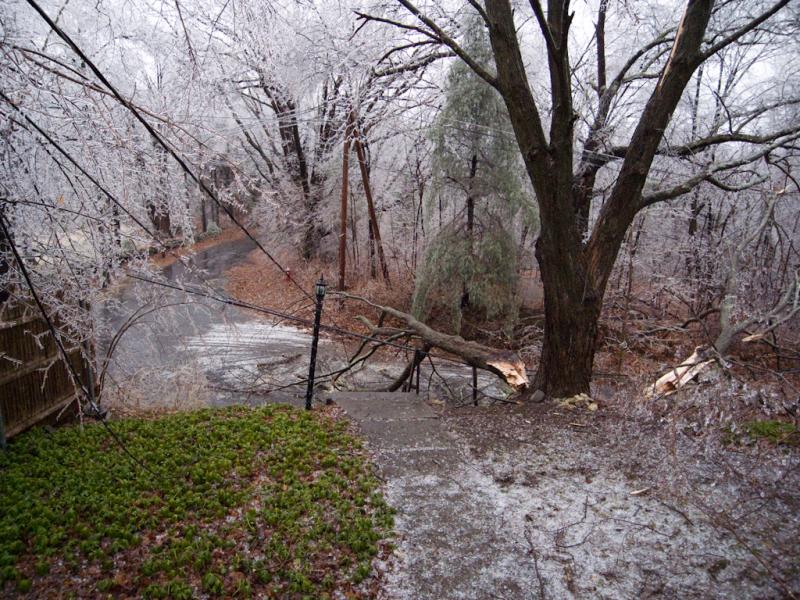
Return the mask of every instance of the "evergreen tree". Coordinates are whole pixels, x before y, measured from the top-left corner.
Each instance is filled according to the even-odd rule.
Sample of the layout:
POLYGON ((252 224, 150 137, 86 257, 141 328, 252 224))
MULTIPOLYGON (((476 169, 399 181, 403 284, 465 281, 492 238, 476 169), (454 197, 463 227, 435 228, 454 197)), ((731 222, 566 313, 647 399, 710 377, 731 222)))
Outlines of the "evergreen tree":
MULTIPOLYGON (((445 103, 434 124, 431 134, 434 150, 434 183, 431 196, 431 209, 438 212, 440 228, 427 249, 423 267, 418 271, 414 300, 414 312, 423 319, 437 300, 443 301, 450 309, 456 330, 460 330, 462 313, 466 307, 484 312, 489 319, 500 317, 513 321, 517 307, 517 237, 513 228, 520 212, 527 226, 535 228, 537 219, 530 184, 519 175, 524 173, 503 102, 499 95, 462 62, 453 62, 448 75, 445 103)), ((483 22, 477 18, 470 18, 465 26, 464 45, 472 55, 487 63, 491 61, 491 52, 483 22)))

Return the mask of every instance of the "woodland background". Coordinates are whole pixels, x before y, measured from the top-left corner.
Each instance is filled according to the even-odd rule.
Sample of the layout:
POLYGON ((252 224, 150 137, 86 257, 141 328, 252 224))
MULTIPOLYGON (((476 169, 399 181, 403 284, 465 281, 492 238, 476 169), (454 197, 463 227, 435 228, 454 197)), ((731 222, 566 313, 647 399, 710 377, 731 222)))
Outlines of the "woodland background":
MULTIPOLYGON (((277 1, 43 2, 41 7, 105 76, 106 82, 25 2, 14 0, 0 6, 0 212, 38 290, 65 327, 61 333, 70 344, 113 332, 96 312, 82 310, 128 273, 155 273, 151 254, 204 240, 234 226, 228 212, 249 229, 279 262, 310 283, 321 270, 332 280, 344 262, 344 284, 432 322, 440 329, 517 351, 534 371, 542 353, 544 299, 534 247, 542 232, 541 201, 529 180, 504 100, 458 51, 495 70, 484 7, 476 2, 287 2, 277 1), (380 244, 370 223, 365 181, 373 198, 380 244), (131 107, 152 126, 149 133, 135 117, 131 107), (344 224, 346 254, 337 254, 344 224), (204 188, 213 192, 225 208, 211 201, 204 188), (349 211, 341 224, 343 198, 349 211)), ((632 218, 602 292, 595 375, 646 373, 651 379, 685 359, 695 346, 711 347, 747 380, 772 387, 783 405, 796 406, 799 223, 797 174, 800 130, 800 14, 795 2, 716 2, 702 44, 710 52, 689 77, 645 176, 642 208, 632 218)), ((575 213, 586 243, 625 167, 629 142, 667 65, 685 3, 675 1, 605 1, 573 2, 568 34, 554 23, 555 8, 549 6, 550 33, 564 36, 559 48, 568 50, 569 122, 575 183, 591 177, 586 205, 575 213)), ((533 3, 513 5, 521 58, 542 121, 558 123, 560 107, 552 78, 552 46, 533 3)), ((266 288, 288 287, 283 272, 267 261, 248 275, 263 277, 263 290, 249 284, 251 299, 270 298, 288 310, 290 299, 266 288)), ((4 293, 31 300, 5 238, 2 268, 4 293)), ((588 380, 571 387, 550 382, 553 396, 585 390, 588 380)))

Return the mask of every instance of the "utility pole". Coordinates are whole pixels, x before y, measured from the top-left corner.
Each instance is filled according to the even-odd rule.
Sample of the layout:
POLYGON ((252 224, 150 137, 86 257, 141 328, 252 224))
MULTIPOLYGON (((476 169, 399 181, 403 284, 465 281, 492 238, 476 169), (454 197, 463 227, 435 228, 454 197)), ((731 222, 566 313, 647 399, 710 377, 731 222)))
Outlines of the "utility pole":
POLYGON ((345 291, 346 256, 347 234, 347 223, 349 171, 349 158, 351 138, 352 118, 352 112, 348 117, 348 122, 346 128, 343 149, 342 176, 342 182, 340 204, 340 227, 338 252, 339 268, 339 276, 338 287, 340 291, 345 291))

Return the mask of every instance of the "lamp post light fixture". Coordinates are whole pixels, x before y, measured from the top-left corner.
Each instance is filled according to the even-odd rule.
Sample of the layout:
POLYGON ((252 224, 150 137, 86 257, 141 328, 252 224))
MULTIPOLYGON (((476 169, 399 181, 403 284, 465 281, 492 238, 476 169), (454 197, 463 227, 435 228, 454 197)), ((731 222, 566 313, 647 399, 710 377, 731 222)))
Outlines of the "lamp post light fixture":
POLYGON ((315 291, 318 303, 321 303, 326 293, 327 283, 324 279, 324 275, 321 275, 319 281, 315 285, 315 291))
POLYGON ((305 406, 306 410, 310 410, 312 406, 315 368, 317 350, 319 335, 319 331, 323 301, 326 293, 327 284, 324 279, 324 275, 320 275, 320 278, 315 286, 316 304, 315 316, 313 330, 309 372, 305 402, 305 406))

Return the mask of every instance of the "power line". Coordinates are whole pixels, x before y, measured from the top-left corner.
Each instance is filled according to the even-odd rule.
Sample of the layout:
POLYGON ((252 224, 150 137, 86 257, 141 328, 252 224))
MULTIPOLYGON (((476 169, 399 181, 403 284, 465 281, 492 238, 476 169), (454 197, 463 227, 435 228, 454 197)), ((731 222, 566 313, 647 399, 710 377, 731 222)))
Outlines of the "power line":
MULTIPOLYGON (((95 416, 99 416, 100 412, 98 407, 93 402, 89 391, 83 383, 74 366, 70 360, 62 341, 53 323, 38 294, 7 226, 5 216, 0 212, 0 228, 7 243, 8 243, 17 264, 29 290, 50 332, 75 385, 79 388, 79 393, 83 395, 95 416)), ((101 422, 109 434, 124 452, 134 463, 153 476, 158 477, 154 472, 131 452, 117 434, 109 425, 105 419, 99 418, 101 422)))
MULTIPOLYGON (((439 124, 455 129, 459 129, 450 124, 461 124, 468 127, 473 131, 478 128, 508 136, 513 139, 514 135, 512 131, 486 125, 455 119, 443 119, 440 115, 436 120, 439 124)), ((264 118, 259 116, 243 116, 238 114, 234 117, 223 115, 195 115, 183 114, 176 117, 193 117, 206 120, 211 119, 227 119, 234 118, 239 121, 252 121, 264 124, 264 118)), ((318 124, 326 122, 318 118, 310 118, 306 119, 298 118, 298 115, 308 114, 317 111, 322 103, 307 109, 290 111, 289 114, 296 123, 318 124)), ((603 164, 622 158, 618 156, 607 154, 593 150, 590 154, 590 161, 592 156, 601 157, 603 164)), ((430 125, 429 121, 420 117, 403 113, 402 118, 409 120, 413 120, 430 125)), ((659 173, 667 175, 675 175, 672 171, 651 166, 650 173, 659 173)), ((240 131, 242 127, 230 125, 231 127, 213 130, 218 133, 229 131, 240 131)), ((122 100, 123 104, 135 113, 134 107, 122 100)), ((28 50, 24 48, 20 48, 24 52, 28 50)), ((762 189, 760 188, 754 187, 750 189, 762 189)), ((279 122, 281 117, 276 117, 279 122)), ((58 33, 63 36, 63 32, 58 33)))
MULTIPOLYGON (((54 147, 72 164, 113 203, 118 207, 135 223, 140 227, 157 242, 161 243, 157 236, 121 203, 98 181, 81 166, 69 153, 35 122, 22 112, 4 92, 0 89, 0 98, 8 104, 18 113, 49 143, 54 147)), ((12 117, 8 117, 13 121, 22 125, 12 117)))
MULTIPOLYGON (((99 189, 103 192, 106 197, 117 206, 148 234, 153 241, 163 249, 170 252, 173 250, 168 247, 143 223, 139 220, 131 213, 101 184, 93 177, 60 145, 30 118, 26 115, 16 106, 11 101, 7 96, 0 91, 0 97, 13 107, 13 109, 23 116, 29 123, 34 128, 52 145, 62 154, 82 173, 99 189)), ((182 262, 189 270, 192 273, 198 276, 206 287, 213 290, 214 289, 203 276, 198 274, 188 265, 182 262)), ((292 281, 303 293, 305 298, 313 300, 293 279, 292 281)), ((252 236, 249 236, 252 241, 252 236)))
MULTIPOLYGON (((513 132, 496 127, 454 119, 446 119, 436 118, 438 123, 448 128, 467 133, 473 133, 476 128, 499 134, 513 138, 513 132), (454 124, 458 124, 471 128, 467 130, 454 124)), ((201 187, 231 218, 234 223, 245 231, 262 251, 282 270, 286 273, 285 269, 272 258, 268 253, 233 216, 226 206, 222 205, 205 186, 191 172, 187 171, 193 179, 199 183, 201 187)), ((263 125, 265 121, 260 117, 251 117, 238 115, 234 117, 230 117, 222 115, 197 115, 197 118, 210 119, 223 119, 234 118, 240 121, 251 121, 258 122, 263 125)), ((596 156, 602 162, 601 166, 623 158, 622 157, 592 150, 589 154, 589 160, 596 156)), ((297 115, 315 111, 316 107, 302 111, 295 111, 292 115, 297 123, 317 124, 326 122, 318 118, 298 119, 297 115)), ((674 175, 673 171, 653 166, 648 171, 653 174, 674 175)), ((159 137, 158 142, 172 154, 185 170, 188 169, 175 152, 169 148, 159 137)), ((236 131, 241 131, 243 127, 232 125, 226 128, 217 128, 213 130, 217 133, 236 131)), ((421 123, 430 124, 427 119, 404 114, 401 118, 421 123)), ((404 174, 403 171, 379 165, 374 165, 380 170, 393 173, 404 174)), ((135 114, 140 121, 145 122, 138 114, 133 106, 121 100, 124 105, 135 114)), ((756 186, 748 188, 760 191, 768 191, 756 186)), ((156 135, 146 122, 145 124, 151 134, 156 135)), ((288 277, 294 284, 298 285, 288 273, 288 277)), ((310 295, 302 291, 310 299, 310 295)))
POLYGON ((245 233, 268 258, 271 262, 283 272, 287 277, 304 295, 313 300, 311 296, 291 275, 290 271, 282 266, 236 217, 232 210, 218 199, 201 178, 197 177, 175 150, 168 144, 129 102, 125 100, 99 69, 71 38, 48 16, 35 0, 27 0, 28 4, 43 18, 54 32, 65 41, 70 48, 78 55, 121 104, 131 112, 158 144, 168 152, 190 178, 195 181, 203 192, 210 198, 226 213, 233 223, 245 233))
MULTIPOLYGON (((251 310, 311 327, 314 323, 309 319, 286 313, 270 307, 266 307, 239 300, 223 294, 214 295, 185 285, 179 285, 153 279, 142 275, 129 273, 128 277, 141 281, 213 300, 221 303, 251 310)), ((355 332, 333 325, 320 324, 320 328, 326 331, 355 339, 374 342, 406 351, 416 351, 421 349, 404 344, 400 344, 379 338, 355 332)), ((448 357, 444 355, 435 355, 430 352, 424 352, 425 355, 429 355, 433 358, 440 359, 461 365, 468 364, 461 360, 448 357)))

